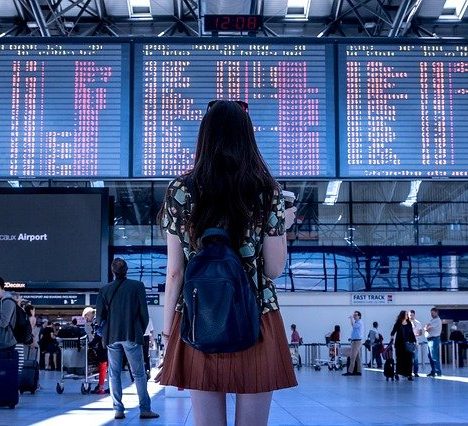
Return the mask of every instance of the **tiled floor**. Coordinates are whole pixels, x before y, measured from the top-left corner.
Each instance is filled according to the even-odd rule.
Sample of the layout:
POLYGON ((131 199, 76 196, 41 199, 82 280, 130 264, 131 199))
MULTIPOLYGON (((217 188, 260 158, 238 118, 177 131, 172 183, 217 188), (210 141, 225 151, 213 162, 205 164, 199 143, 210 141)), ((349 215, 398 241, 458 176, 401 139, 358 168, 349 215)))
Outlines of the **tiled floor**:
MULTIPOLYGON (((468 425, 468 368, 454 370, 446 368, 442 377, 433 379, 422 377, 414 381, 386 382, 381 371, 365 369, 362 377, 342 377, 340 372, 331 372, 326 369, 319 371, 304 367, 297 374, 299 384, 297 388, 279 391, 274 393, 269 425, 444 425, 468 425)), ((89 426, 114 424, 121 425, 152 424, 180 426, 192 424, 190 399, 182 393, 172 389, 173 396, 168 396, 164 389, 152 382, 148 383, 153 409, 162 415, 159 420, 139 420, 136 392, 125 373, 124 381, 128 386, 124 392, 124 402, 127 408, 126 420, 114 421, 110 396, 80 395, 81 381, 68 380, 64 382, 65 392, 59 396, 54 389, 61 373, 41 372, 41 389, 34 395, 24 394, 20 399, 20 404, 13 410, 0 408, 0 426, 29 425, 52 426, 89 426)), ((228 396, 229 425, 233 425, 234 397, 228 396)))

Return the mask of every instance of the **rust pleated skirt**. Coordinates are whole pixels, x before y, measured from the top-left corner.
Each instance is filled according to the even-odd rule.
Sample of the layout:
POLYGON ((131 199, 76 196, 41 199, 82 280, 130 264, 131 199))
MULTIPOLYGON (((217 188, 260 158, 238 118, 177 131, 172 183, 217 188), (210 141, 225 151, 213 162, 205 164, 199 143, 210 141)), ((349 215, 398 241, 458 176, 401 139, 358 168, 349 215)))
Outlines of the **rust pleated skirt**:
POLYGON ((169 339, 160 378, 160 383, 187 389, 233 393, 257 393, 292 387, 297 385, 281 314, 278 309, 262 315, 261 324, 261 338, 253 347, 240 352, 216 354, 206 354, 191 347, 183 342, 180 338, 180 328, 181 314, 176 312, 169 339))

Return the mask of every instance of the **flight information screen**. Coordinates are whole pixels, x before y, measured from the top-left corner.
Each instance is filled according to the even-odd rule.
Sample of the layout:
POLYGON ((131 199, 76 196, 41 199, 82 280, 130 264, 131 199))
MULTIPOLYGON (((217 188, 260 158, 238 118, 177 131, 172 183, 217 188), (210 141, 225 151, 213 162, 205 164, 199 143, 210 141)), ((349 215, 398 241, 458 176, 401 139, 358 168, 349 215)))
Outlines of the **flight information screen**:
POLYGON ((226 43, 198 42, 159 44, 135 44, 135 91, 134 176, 171 177, 186 171, 193 163, 198 130, 209 101, 215 99, 241 100, 248 103, 258 145, 273 175, 280 177, 326 177, 335 175, 335 158, 333 70, 333 46, 324 44, 276 43, 248 43, 244 42, 226 43))
POLYGON ((408 44, 347 44, 339 46, 340 96, 340 176, 345 177, 424 178, 431 177, 468 178, 468 46, 450 44, 428 45, 408 44))
POLYGON ((1 43, 0 49, 0 177, 33 177, 44 176, 57 177, 128 176, 129 116, 128 94, 129 48, 126 44, 114 43, 62 43, 1 43))

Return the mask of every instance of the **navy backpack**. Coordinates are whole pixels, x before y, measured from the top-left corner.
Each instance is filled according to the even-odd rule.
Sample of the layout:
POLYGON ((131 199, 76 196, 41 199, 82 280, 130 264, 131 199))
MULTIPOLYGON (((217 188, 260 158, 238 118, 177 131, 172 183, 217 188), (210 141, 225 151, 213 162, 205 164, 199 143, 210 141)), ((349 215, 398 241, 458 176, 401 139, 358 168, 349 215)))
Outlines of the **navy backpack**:
POLYGON ((253 282, 244 270, 240 257, 230 245, 230 239, 227 231, 221 228, 207 228, 201 238, 201 249, 188 261, 185 272, 183 290, 184 305, 180 332, 182 340, 194 348, 206 353, 230 353, 244 350, 252 346, 258 341, 260 334, 260 325, 261 305, 258 299, 258 292, 253 282))

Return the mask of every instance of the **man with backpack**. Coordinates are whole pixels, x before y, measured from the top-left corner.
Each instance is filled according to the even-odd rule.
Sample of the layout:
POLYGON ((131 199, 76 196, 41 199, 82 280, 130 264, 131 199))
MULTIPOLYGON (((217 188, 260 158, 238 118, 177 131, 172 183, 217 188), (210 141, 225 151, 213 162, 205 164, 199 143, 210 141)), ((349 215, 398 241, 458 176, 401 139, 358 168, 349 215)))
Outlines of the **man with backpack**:
POLYGON ((11 294, 5 290, 5 281, 0 276, 0 406, 7 406, 13 409, 18 402, 19 377, 18 366, 18 354, 15 349, 17 342, 13 332, 16 321, 16 303, 11 296, 11 294))
POLYGON ((13 329, 15 325, 16 315, 14 315, 16 311, 16 303, 12 297, 11 293, 7 292, 5 289, 5 281, 0 276, 0 349, 1 355, 8 355, 15 352, 15 346, 17 343, 13 333, 13 329))

